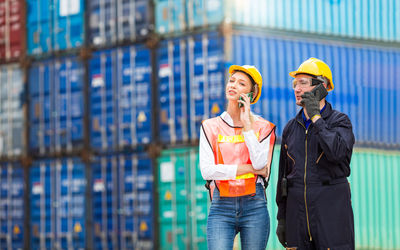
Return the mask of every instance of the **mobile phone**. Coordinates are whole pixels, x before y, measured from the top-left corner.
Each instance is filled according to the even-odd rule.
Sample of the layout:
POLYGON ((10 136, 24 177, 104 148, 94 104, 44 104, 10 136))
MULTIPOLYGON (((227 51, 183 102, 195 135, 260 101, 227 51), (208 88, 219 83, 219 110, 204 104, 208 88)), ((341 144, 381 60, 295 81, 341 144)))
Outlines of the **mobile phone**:
MULTIPOLYGON (((247 95, 250 99, 250 103, 252 101, 253 97, 253 92, 249 92, 248 94, 247 92, 247 95)), ((243 107, 243 104, 239 102, 239 104, 238 102, 239 108, 243 107)), ((244 100, 240 95, 239 100, 245 101, 244 100)))
POLYGON ((318 84, 311 92, 315 95, 319 95, 319 101, 326 97, 328 94, 328 92, 322 83, 320 84, 318 84))

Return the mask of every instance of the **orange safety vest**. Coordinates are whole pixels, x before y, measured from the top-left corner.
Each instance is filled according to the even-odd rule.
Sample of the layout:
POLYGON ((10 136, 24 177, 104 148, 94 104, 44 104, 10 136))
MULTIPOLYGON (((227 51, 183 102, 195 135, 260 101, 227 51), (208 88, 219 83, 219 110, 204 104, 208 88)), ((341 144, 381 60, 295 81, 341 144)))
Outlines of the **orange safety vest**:
MULTIPOLYGON (((203 121, 202 126, 204 133, 212 149, 214 156, 215 164, 226 164, 230 165, 251 164, 249 152, 244 140, 244 137, 242 133, 242 127, 234 127, 229 125, 219 116, 203 121)), ((221 197, 235 197, 253 194, 255 194, 256 190, 257 175, 251 173, 237 176, 235 180, 216 180, 215 182, 221 197)), ((270 167, 273 149, 275 142, 275 125, 264 119, 257 117, 253 124, 253 130, 256 134, 257 137, 260 143, 270 135, 271 135, 270 146, 268 156, 268 167, 270 167)), ((213 192, 213 187, 210 190, 211 199, 213 192)))

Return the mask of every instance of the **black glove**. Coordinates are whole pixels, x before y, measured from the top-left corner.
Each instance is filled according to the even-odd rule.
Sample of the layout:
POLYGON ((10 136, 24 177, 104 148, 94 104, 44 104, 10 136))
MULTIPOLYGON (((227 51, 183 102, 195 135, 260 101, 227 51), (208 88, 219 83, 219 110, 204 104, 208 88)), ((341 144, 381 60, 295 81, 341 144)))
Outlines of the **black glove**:
POLYGON ((319 96, 317 91, 315 94, 311 92, 306 92, 300 97, 302 97, 301 104, 305 106, 304 107, 310 119, 312 119, 315 115, 319 115, 320 113, 319 96))
POLYGON ((276 233, 280 242, 282 245, 282 246, 286 248, 287 247, 286 238, 286 226, 285 219, 280 219, 278 222, 278 227, 277 225, 276 233))

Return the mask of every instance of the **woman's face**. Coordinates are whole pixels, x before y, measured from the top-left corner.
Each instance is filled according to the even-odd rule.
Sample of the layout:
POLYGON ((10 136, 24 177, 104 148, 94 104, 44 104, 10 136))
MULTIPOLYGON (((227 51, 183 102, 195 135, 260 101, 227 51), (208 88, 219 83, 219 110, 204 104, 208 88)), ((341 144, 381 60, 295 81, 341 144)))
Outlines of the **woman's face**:
POLYGON ((244 73, 239 71, 235 71, 237 72, 232 73, 230 77, 226 86, 226 97, 228 101, 233 101, 237 102, 237 101, 242 93, 248 93, 252 91, 252 82, 250 78, 244 73))

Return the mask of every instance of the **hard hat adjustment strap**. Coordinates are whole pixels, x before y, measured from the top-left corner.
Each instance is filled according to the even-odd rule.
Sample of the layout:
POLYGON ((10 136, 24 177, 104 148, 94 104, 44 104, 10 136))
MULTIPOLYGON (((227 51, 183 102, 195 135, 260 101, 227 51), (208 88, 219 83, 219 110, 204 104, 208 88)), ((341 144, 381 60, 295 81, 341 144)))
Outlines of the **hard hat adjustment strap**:
POLYGON ((319 84, 324 83, 324 81, 322 77, 323 76, 315 76, 315 78, 312 78, 312 81, 311 86, 315 86, 319 84))

